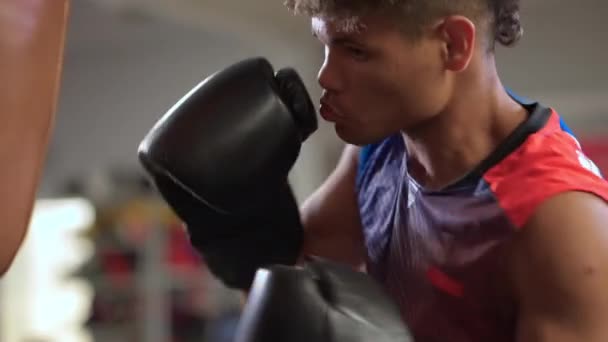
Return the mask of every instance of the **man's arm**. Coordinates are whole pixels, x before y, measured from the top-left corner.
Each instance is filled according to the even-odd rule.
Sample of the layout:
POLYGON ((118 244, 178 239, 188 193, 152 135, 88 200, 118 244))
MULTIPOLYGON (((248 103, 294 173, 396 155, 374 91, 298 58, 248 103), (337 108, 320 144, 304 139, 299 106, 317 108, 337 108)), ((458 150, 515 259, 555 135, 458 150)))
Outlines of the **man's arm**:
POLYGON ((359 268, 364 262, 364 253, 361 223, 358 208, 355 187, 359 148, 348 144, 344 150, 336 168, 320 188, 313 193, 303 204, 301 208, 302 221, 305 229, 305 238, 303 250, 303 255, 314 255, 349 264, 354 267, 359 268))
POLYGON ((542 204, 514 242, 511 257, 511 278, 519 310, 517 337, 517 342, 599 342, 608 341, 608 228, 608 204, 599 198, 587 193, 573 192, 559 195, 542 204))
MULTIPOLYGON (((304 256, 318 256, 349 265, 356 269, 362 269, 365 259, 365 253, 363 245, 362 229, 358 209, 355 187, 356 177, 360 148, 347 144, 335 169, 317 190, 305 200, 300 209, 301 218, 304 229, 304 242, 299 262, 304 262, 304 256)), ((245 305, 248 299, 249 291, 244 291, 241 304, 245 305)))
POLYGON ((68 0, 47 0, 31 2, 19 0, 5 0, 0 3, 0 72, 2 85, 0 95, 0 160, 2 164, 0 171, 0 276, 8 269, 25 236, 46 154, 57 101, 64 45, 68 8, 68 0))

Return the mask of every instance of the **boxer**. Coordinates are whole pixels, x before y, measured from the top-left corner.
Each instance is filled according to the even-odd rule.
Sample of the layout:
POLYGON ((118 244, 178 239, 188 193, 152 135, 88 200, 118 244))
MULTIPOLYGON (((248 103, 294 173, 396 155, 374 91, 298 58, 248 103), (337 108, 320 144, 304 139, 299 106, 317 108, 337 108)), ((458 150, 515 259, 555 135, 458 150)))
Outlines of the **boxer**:
POLYGON ((25 236, 44 162, 57 104, 68 10, 68 0, 4 0, 0 5, 0 71, 2 86, 0 93, 0 104, 2 108, 2 124, 0 124, 0 159, 3 163, 0 173, 0 220, 2 224, 0 231, 0 276, 7 271, 25 236))
MULTIPOLYGON (((264 59, 248 59, 217 72, 186 95, 153 128, 139 147, 140 160, 166 201, 184 221, 193 246, 203 255, 213 273, 230 286, 250 292, 256 269, 270 270, 263 296, 251 291, 250 303, 259 309, 257 298, 317 298, 315 294, 294 289, 291 282, 279 282, 285 269, 295 271, 302 255, 317 255, 357 270, 363 265, 369 277, 378 283, 399 308, 399 315, 416 341, 604 341, 608 334, 603 318, 608 312, 607 282, 608 236, 606 231, 608 186, 553 108, 520 98, 502 85, 495 61, 495 44, 514 45, 522 35, 517 0, 434 0, 372 1, 292 0, 287 3, 293 11, 311 16, 313 33, 325 47, 325 59, 318 76, 323 89, 320 116, 334 124, 337 135, 347 143, 343 156, 325 183, 298 209, 286 180, 301 145, 314 129, 314 110, 294 70, 274 70, 264 59)), ((342 327, 357 323, 377 332, 379 325, 363 313, 368 306, 391 317, 389 309, 362 285, 354 301, 347 302, 351 320, 342 327)), ((269 330, 292 319, 314 322, 317 316, 329 317, 327 307, 303 306, 297 316, 274 315, 271 322, 257 321, 269 330)), ((326 272, 291 272, 302 283, 318 282, 326 272)), ((341 276, 350 285, 364 280, 341 276)), ((393 341, 408 340, 406 335, 393 336, 393 341)), ((252 327, 255 336, 269 336, 252 327)), ((321 294, 329 287, 318 285, 321 294)), ((325 325, 337 322, 326 318, 325 325)), ((325 334, 327 342, 335 335, 325 334)), ((330 303, 331 296, 320 296, 330 303)))
POLYGON ((312 31, 325 49, 325 58, 317 79, 323 89, 320 116, 334 124, 336 134, 348 144, 340 164, 324 185, 303 205, 302 218, 305 233, 304 252, 344 260, 354 265, 365 262, 368 274, 380 282, 400 306, 402 316, 417 341, 480 341, 508 342, 608 341, 608 326, 603 322, 608 312, 608 206, 608 185, 554 110, 536 101, 525 100, 504 88, 496 64, 495 45, 513 46, 523 34, 518 0, 418 0, 384 1, 291 0, 287 2, 292 11, 311 16, 312 31))

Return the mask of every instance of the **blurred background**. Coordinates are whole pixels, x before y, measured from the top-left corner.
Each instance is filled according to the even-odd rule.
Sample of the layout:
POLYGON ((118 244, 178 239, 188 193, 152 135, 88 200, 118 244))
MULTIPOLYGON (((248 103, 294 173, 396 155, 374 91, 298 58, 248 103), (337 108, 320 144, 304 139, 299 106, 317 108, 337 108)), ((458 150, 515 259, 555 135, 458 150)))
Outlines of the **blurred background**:
MULTIPOLYGON (((316 102, 320 93, 315 77, 323 57, 322 46, 311 36, 308 19, 290 16, 280 0, 245 1, 229 0, 75 0, 72 4, 57 120, 29 233, 10 271, 0 282, 0 341, 144 341, 148 342, 191 341, 229 342, 239 318, 239 297, 208 275, 204 263, 191 251, 175 217, 150 189, 143 176, 135 155, 139 142, 159 117, 197 83, 213 72, 248 56, 266 56, 276 67, 293 66, 299 71, 316 102)), ((519 45, 511 49, 499 48, 498 57, 504 83, 516 92, 556 108, 580 138, 586 152, 606 174, 608 170, 608 81, 606 29, 600 25, 608 14, 608 3, 600 0, 569 1, 523 0, 522 14, 525 34, 519 45)), ((342 147, 331 126, 322 123, 320 129, 306 144, 290 177, 299 201, 304 200, 323 180, 335 165, 342 147)))

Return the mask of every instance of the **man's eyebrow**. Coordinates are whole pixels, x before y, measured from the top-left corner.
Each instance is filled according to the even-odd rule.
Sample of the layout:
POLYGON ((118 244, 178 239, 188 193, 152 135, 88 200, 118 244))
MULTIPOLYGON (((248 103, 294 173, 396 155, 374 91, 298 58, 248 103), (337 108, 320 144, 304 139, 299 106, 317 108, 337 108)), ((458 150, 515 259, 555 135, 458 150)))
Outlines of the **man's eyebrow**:
POLYGON ((331 43, 337 45, 352 44, 359 45, 362 43, 357 40, 351 37, 346 36, 342 36, 340 37, 336 37, 332 39, 331 38, 331 43))
MULTIPOLYGON (((335 45, 341 45, 348 44, 361 45, 362 43, 358 40, 357 39, 347 35, 340 35, 330 39, 330 44, 335 45)), ((313 28, 311 28, 311 32, 312 36, 318 39, 318 35, 316 30, 313 28)))

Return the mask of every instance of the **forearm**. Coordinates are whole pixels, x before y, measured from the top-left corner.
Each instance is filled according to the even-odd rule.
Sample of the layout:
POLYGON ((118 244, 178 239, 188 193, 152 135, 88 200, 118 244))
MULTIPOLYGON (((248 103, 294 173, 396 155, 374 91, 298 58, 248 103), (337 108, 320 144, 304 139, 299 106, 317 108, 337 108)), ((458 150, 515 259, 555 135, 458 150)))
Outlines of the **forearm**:
POLYGON ((4 86, 0 96, 0 104, 2 108, 2 125, 0 125, 0 159, 4 164, 0 171, 0 202, 1 206, 0 219, 3 223, 0 233, 2 244, 0 251, 0 275, 7 270, 25 235, 31 213, 36 192, 45 159, 57 101, 62 60, 68 8, 68 0, 49 0, 39 1, 33 6, 18 0, 6 0, 0 6, 0 72, 4 86))
POLYGON ((305 233, 303 246, 299 260, 303 262, 306 256, 316 256, 337 262, 346 264, 354 268, 360 270, 364 267, 365 261, 365 253, 361 241, 355 236, 343 236, 337 235, 317 236, 305 233))

